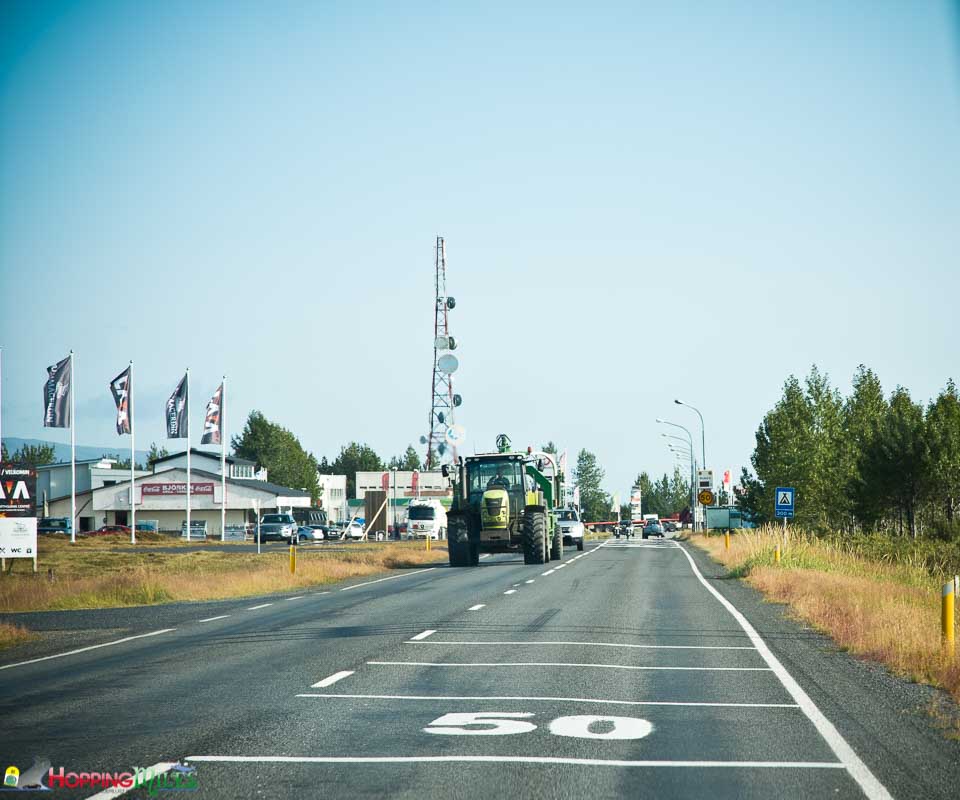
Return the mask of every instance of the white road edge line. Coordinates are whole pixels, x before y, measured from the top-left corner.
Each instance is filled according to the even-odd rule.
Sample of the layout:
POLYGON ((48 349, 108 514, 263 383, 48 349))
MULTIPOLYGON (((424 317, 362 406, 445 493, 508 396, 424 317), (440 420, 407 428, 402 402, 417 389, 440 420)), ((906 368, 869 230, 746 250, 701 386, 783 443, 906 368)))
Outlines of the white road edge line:
POLYGON ((428 629, 412 637, 410 641, 417 642, 425 639, 435 633, 437 631, 433 629, 428 629))
POLYGON ((531 584, 535 582, 535 579, 530 579, 525 581, 526 584, 531 584))
POLYGON ((341 671, 333 674, 312 685, 311 688, 324 688, 333 684, 351 675, 356 671, 341 671))
POLYGON ((224 614, 226 615, 221 615, 203 619, 198 620, 199 623, 205 623, 214 621, 230 617, 230 614, 224 614))
POLYGON ((477 611, 485 607, 485 604, 476 604, 468 609, 468 611, 477 611))
POLYGON ((401 695, 351 694, 335 694, 303 693, 295 696, 307 698, 363 699, 426 701, 533 701, 575 703, 602 704, 633 706, 668 706, 689 707, 756 708, 799 709, 798 704, 788 703, 745 703, 682 701, 635 701, 603 699, 539 696, 528 697, 520 696, 435 696, 401 695))
MULTIPOLYGON (((524 642, 510 641, 444 641, 421 642, 425 644, 434 645, 479 646, 493 645, 498 646, 576 646, 636 649, 698 650, 735 650, 756 651, 753 646, 720 646, 625 644, 601 642, 551 641, 528 641, 524 642)), ((418 638, 414 637, 411 642, 418 638)))
POLYGON ((54 659, 77 654, 96 649, 116 645, 135 640, 154 636, 174 631, 177 628, 169 628, 155 631, 148 633, 121 638, 121 639, 77 649, 57 654, 37 658, 25 661, 0 666, 0 670, 8 669, 54 659))
POLYGON ((367 665, 413 666, 424 667, 481 667, 485 668, 510 667, 575 667, 583 669, 612 669, 632 671, 710 671, 733 672, 765 672, 772 671, 770 667, 710 667, 688 666, 643 666, 566 662, 417 662, 395 661, 366 661, 367 665))
POLYGON ((271 603, 266 603, 254 606, 246 609, 248 611, 258 610, 273 605, 272 601, 271 603))
POLYGON ((284 598, 288 601, 289 601, 301 599, 305 596, 295 596, 293 597, 284 598))
POLYGON ((892 800, 892 796, 873 774, 835 727, 818 708, 812 700, 771 651, 765 642, 742 613, 716 589, 707 582, 687 549, 678 545, 699 581, 725 608, 741 626, 789 694, 794 699, 851 776, 870 800, 892 800))
MULTIPOLYGON (((101 791, 94 795, 89 796, 86 800, 108 800, 122 795, 136 788, 145 788, 143 787, 135 787, 131 782, 131 786, 125 788, 117 786, 109 787, 101 791)), ((165 774, 180 762, 160 762, 144 769, 144 772, 154 777, 165 774)))
POLYGON ((362 583, 356 584, 340 589, 340 591, 346 591, 370 585, 403 577, 407 577, 412 575, 419 574, 436 569, 436 567, 418 570, 399 575, 394 575, 379 579, 362 583))
POLYGON ((514 589, 511 589, 506 591, 502 594, 506 595, 510 595, 514 594, 518 590, 514 589))
POLYGON ((553 574, 555 571, 555 569, 552 569, 542 573, 542 576, 547 576, 553 574))
POLYGON ((637 761, 531 756, 456 755, 430 756, 335 757, 319 756, 252 756, 209 755, 205 756, 191 756, 184 760, 190 762, 261 763, 299 763, 370 764, 419 763, 517 763, 648 768, 656 767, 679 768, 744 768, 748 769, 767 768, 800 769, 844 769, 844 764, 837 762, 776 762, 754 761, 687 761, 653 760, 637 761))

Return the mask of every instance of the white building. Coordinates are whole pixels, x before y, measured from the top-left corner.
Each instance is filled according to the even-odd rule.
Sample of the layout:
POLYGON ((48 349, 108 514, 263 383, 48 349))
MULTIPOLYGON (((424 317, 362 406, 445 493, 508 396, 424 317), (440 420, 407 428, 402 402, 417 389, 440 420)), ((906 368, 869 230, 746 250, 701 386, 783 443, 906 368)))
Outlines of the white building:
POLYGON ((440 471, 423 472, 383 470, 374 472, 356 472, 356 499, 363 500, 367 491, 387 490, 392 499, 396 492, 396 498, 429 497, 451 497, 450 479, 444 477, 440 471))
MULTIPOLYGON (((76 485, 78 493, 116 484, 123 481, 129 482, 130 472, 127 468, 116 469, 117 460, 109 458, 78 460, 76 464, 76 485)), ((50 500, 64 496, 69 497, 71 490, 71 462, 42 465, 37 467, 37 501, 39 509, 43 509, 50 500)), ((149 471, 136 470, 134 475, 138 477, 151 474, 149 471)), ((64 516, 69 516, 69 511, 64 516)))
POLYGON ((349 519, 347 507, 347 475, 326 475, 318 473, 317 477, 320 490, 320 506, 327 512, 328 522, 342 522, 349 519))
MULTIPOLYGON (((234 456, 227 455, 225 459, 227 470, 227 477, 239 480, 247 480, 268 481, 268 472, 264 467, 257 471, 255 462, 234 456)), ((200 469, 220 475, 221 471, 221 460, 219 451, 206 451, 191 447, 191 469, 200 469)), ((154 473, 176 468, 186 469, 186 451, 158 458, 153 464, 154 473)))

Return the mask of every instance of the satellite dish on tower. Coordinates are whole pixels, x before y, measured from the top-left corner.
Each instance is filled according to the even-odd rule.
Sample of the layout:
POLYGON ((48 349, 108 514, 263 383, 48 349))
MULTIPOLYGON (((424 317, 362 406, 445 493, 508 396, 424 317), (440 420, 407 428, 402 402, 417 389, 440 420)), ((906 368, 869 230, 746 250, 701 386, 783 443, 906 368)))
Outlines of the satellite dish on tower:
POLYGON ((426 444, 427 442, 428 441, 426 436, 421 436, 419 441, 420 441, 421 444, 426 444))
POLYGON ((458 408, 462 403, 462 396, 459 394, 453 394, 453 405, 458 408))
POLYGON ((455 350, 457 345, 454 336, 438 336, 435 338, 434 347, 438 350, 455 350))
POLYGON ((437 362, 437 366, 440 371, 448 375, 453 374, 458 369, 459 363, 457 358, 453 355, 448 353, 440 357, 437 362))
POLYGON ((466 434, 465 428, 459 424, 454 424, 447 429, 445 436, 446 441, 451 445, 455 447, 461 444, 465 440, 466 434))

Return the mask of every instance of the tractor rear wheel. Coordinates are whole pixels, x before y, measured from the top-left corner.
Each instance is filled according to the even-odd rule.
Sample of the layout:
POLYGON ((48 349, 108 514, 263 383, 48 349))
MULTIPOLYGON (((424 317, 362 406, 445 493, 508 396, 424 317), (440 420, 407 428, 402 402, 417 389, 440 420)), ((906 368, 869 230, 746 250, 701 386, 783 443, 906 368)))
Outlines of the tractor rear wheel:
POLYGON ((529 511, 524 514, 522 528, 522 540, 525 564, 545 564, 549 558, 546 539, 547 527, 545 512, 539 511, 529 511))
POLYGON ((558 525, 556 527, 552 541, 550 556, 551 560, 562 560, 564 551, 562 531, 558 525))

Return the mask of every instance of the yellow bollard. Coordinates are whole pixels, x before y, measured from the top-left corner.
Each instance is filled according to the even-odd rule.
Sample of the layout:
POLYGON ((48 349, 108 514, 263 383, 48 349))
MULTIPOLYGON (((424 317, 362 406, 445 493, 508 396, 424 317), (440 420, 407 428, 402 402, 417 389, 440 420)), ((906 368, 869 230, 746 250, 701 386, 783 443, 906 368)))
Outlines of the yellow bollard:
POLYGON ((943 642, 946 649, 951 653, 954 651, 955 643, 955 623, 954 619, 955 605, 955 585, 954 580, 944 584, 942 591, 941 614, 941 622, 943 642))
POLYGON ((293 574, 296 572, 296 547, 291 544, 289 550, 289 561, 290 573, 293 574))
POLYGON ((730 549, 730 534, 728 530, 726 533, 725 531, 725 549, 728 550, 730 549))
POLYGON ((777 543, 775 551, 775 561, 778 565, 781 561, 781 547, 777 543))
POLYGON ((431 541, 432 537, 429 533, 426 537, 426 549, 428 552, 431 551, 431 541))

